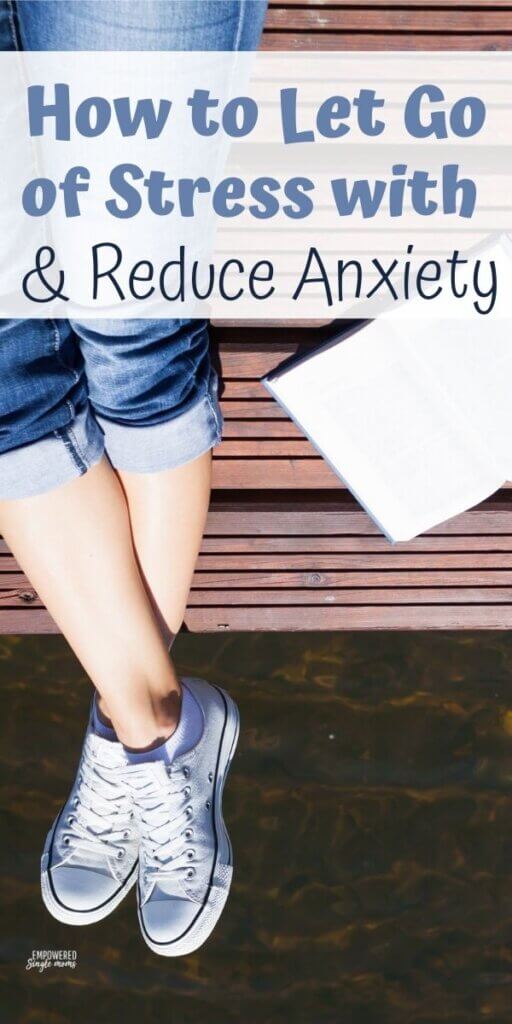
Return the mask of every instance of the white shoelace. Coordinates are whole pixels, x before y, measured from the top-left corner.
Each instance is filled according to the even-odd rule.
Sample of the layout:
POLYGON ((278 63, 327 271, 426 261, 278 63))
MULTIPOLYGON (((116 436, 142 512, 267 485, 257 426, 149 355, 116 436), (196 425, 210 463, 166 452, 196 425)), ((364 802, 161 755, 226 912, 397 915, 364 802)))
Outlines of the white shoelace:
POLYGON ((130 792, 126 784, 127 766, 116 764, 99 764, 86 745, 77 787, 73 802, 73 810, 67 814, 64 824, 65 828, 62 837, 62 844, 70 850, 61 863, 65 863, 73 857, 87 852, 108 860, 114 875, 114 871, 110 859, 121 861, 126 854, 126 843, 133 835, 133 813, 130 792))
POLYGON ((184 877, 189 881, 196 875, 199 865, 197 852, 194 848, 193 808, 189 801, 192 789, 189 784, 190 769, 185 766, 166 766, 160 763, 153 762, 131 767, 131 784, 141 843, 142 880, 145 899, 149 896, 155 885, 163 882, 166 890, 173 889, 176 882, 178 894, 183 895, 183 889, 179 887, 179 881, 184 877))

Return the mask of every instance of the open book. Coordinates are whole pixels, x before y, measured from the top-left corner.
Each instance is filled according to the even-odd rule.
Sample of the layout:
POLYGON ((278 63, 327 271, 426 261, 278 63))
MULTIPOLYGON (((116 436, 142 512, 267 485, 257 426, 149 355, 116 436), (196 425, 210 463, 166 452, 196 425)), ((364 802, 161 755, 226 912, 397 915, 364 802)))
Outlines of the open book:
POLYGON ((509 239, 500 238, 486 250, 486 259, 495 258, 499 267, 499 278, 506 293, 501 303, 499 315, 469 319, 411 319, 395 314, 375 320, 271 375, 263 383, 301 429, 391 541, 406 541, 483 500, 512 478, 512 258, 509 239))

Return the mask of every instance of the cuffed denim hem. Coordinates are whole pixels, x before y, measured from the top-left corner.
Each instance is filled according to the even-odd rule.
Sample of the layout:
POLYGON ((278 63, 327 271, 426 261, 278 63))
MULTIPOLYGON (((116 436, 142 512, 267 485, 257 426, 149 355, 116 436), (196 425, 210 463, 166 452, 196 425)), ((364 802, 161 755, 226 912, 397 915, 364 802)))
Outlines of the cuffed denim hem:
POLYGON ((112 465, 119 470, 138 473, 151 473, 176 468, 199 457, 220 442, 222 434, 222 416, 217 398, 217 382, 215 378, 208 393, 192 405, 187 411, 156 425, 136 426, 116 423, 97 414, 97 420, 104 433, 105 448, 112 465))
POLYGON ((33 442, 0 454, 0 499, 6 500, 27 498, 48 492, 82 475, 102 458, 104 450, 103 435, 87 406, 76 414, 71 424, 33 442))

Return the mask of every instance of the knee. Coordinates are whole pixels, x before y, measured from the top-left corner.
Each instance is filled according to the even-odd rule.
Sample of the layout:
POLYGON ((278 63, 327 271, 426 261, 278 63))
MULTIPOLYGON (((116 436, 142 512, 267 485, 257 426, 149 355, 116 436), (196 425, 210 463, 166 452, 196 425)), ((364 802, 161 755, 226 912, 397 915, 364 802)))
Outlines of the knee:
POLYGON ((165 339, 174 335, 179 331, 184 321, 179 319, 161 319, 157 320, 141 319, 81 319, 71 321, 71 325, 78 336, 84 343, 94 344, 94 341, 103 342, 108 339, 127 339, 133 344, 137 340, 143 343, 147 343, 165 339))

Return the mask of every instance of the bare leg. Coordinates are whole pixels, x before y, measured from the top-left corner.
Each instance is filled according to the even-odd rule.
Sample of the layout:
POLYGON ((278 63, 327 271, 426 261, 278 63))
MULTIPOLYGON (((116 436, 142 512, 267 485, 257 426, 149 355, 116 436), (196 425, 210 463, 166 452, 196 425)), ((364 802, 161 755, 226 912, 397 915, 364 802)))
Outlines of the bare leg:
POLYGON ((180 710, 180 686, 142 579, 134 552, 126 503, 119 481, 107 460, 103 459, 83 476, 46 494, 24 499, 0 502, 0 531, 100 693, 120 740, 129 747, 144 748, 163 741, 175 728, 180 710))
POLYGON ((142 574, 166 639, 170 643, 182 624, 189 591, 205 526, 211 488, 211 450, 196 459, 178 468, 150 474, 120 472, 119 476, 124 490, 128 506, 134 545, 142 574))

